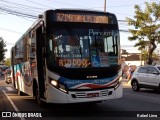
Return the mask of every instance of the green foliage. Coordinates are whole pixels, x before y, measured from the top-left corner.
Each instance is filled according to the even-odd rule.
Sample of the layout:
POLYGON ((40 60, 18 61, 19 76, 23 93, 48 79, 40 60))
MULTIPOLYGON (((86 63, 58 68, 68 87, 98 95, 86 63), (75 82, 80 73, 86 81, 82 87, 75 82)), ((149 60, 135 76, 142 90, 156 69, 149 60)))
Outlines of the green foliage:
POLYGON ((138 47, 139 46, 138 50, 144 50, 146 46, 146 41, 142 40, 139 40, 134 46, 134 47, 138 47))
POLYGON ((142 53, 142 60, 147 61, 148 59, 148 52, 145 50, 143 50, 142 53))
MULTIPOLYGON (((144 50, 142 50, 142 60, 147 61, 148 59, 148 51, 144 50)), ((157 54, 153 52, 152 57, 154 60, 158 60, 159 58, 157 54)))
POLYGON ((4 60, 5 56, 5 52, 8 50, 6 48, 5 50, 6 44, 3 39, 4 38, 0 37, 0 61, 4 60))
POLYGON ((11 62, 10 58, 7 58, 5 61, 5 65, 10 66, 11 66, 11 62))
POLYGON ((135 5, 135 12, 134 19, 128 18, 126 18, 127 21, 129 26, 134 26, 135 29, 129 29, 129 30, 132 35, 127 38, 131 41, 135 41, 136 39, 137 43, 135 45, 136 48, 137 46, 139 50, 143 50, 147 48, 146 47, 148 48, 148 64, 152 64, 152 55, 157 46, 158 43, 160 43, 160 34, 158 32, 160 28, 160 3, 153 2, 151 3, 145 2, 145 6, 146 5, 144 10, 143 11, 139 5, 135 5))

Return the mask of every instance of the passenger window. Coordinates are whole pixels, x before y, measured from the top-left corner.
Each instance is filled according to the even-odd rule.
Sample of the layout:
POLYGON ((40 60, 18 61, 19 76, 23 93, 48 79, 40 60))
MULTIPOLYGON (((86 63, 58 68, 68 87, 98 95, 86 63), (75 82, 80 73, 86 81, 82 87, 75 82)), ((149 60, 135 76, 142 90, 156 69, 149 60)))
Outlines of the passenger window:
POLYGON ((152 67, 149 67, 148 73, 151 74, 153 74, 153 72, 158 72, 156 68, 152 67))
POLYGON ((138 73, 147 73, 147 71, 148 71, 146 67, 141 67, 138 71, 138 73))

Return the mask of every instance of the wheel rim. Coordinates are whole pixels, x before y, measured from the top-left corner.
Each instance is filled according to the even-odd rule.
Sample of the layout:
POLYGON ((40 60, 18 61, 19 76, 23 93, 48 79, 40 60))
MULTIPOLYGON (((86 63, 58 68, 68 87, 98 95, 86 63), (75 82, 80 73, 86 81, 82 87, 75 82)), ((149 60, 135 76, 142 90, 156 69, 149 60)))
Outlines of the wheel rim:
POLYGON ((138 87, 137 82, 133 82, 132 86, 133 90, 137 90, 138 87))

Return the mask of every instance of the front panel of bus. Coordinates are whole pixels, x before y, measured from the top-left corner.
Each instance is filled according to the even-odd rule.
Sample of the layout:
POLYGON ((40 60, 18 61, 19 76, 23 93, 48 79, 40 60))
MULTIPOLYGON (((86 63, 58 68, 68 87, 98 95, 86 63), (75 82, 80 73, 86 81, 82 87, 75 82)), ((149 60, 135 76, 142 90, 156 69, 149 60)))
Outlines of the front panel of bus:
POLYGON ((117 98, 122 96, 122 91, 120 79, 120 66, 118 63, 120 55, 120 46, 118 26, 117 23, 113 24, 95 23, 71 22, 53 22, 47 30, 46 44, 47 46, 47 68, 48 80, 49 84, 47 96, 48 96, 48 102, 57 102, 57 103, 61 102, 68 103, 79 102, 100 101, 110 99, 117 98))

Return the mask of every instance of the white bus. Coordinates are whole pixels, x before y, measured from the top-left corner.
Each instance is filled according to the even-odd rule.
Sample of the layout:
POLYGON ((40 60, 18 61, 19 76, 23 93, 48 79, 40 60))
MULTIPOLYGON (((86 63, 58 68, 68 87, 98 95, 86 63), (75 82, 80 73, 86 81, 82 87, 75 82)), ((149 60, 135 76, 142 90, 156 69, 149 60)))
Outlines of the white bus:
POLYGON ((44 103, 68 103, 91 102, 96 102, 119 98, 122 97, 123 92, 122 90, 121 77, 122 71, 119 63, 120 57, 120 40, 118 24, 116 16, 114 14, 103 12, 98 11, 76 10, 71 10, 58 9, 54 10, 48 10, 43 13, 38 19, 17 42, 16 42, 11 51, 11 59, 13 75, 12 78, 12 82, 17 90, 19 95, 25 93, 29 95, 34 96, 35 100, 40 104, 44 103))

